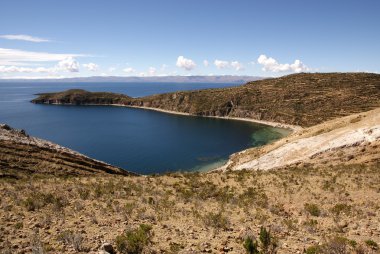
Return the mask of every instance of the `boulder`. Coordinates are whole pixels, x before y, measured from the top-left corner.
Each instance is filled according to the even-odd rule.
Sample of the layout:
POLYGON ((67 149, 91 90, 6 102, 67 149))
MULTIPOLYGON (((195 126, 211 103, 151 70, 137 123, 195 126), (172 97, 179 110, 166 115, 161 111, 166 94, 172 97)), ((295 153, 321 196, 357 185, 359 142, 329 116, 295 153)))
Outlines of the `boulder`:
POLYGON ((116 254, 116 252, 113 247, 110 243, 103 243, 100 248, 99 254, 116 254))

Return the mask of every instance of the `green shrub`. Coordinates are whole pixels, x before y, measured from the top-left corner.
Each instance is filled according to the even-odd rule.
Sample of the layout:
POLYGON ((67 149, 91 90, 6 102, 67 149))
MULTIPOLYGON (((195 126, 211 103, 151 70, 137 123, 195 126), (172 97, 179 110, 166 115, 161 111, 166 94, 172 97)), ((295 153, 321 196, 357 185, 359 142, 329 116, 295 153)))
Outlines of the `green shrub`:
POLYGON ((259 250, 258 252, 258 247, 256 242, 254 242, 251 238, 247 238, 244 243, 244 245, 243 245, 245 249, 248 254, 260 254, 259 250))
POLYGON ((17 229, 19 229, 23 228, 23 222, 18 222, 13 226, 17 229))
POLYGON ((262 245, 263 251, 266 252, 268 251, 271 244, 272 239, 270 231, 267 231, 265 227, 261 227, 260 230, 259 238, 262 245))
POLYGON ((310 215, 315 216, 317 217, 321 215, 321 211, 317 204, 312 204, 306 203, 304 206, 306 211, 310 214, 310 215))
POLYGON ((243 241, 243 246, 247 253, 250 254, 263 254, 276 253, 276 248, 278 247, 277 242, 277 240, 271 235, 270 231, 265 228, 266 227, 261 227, 260 229, 259 238, 260 244, 256 241, 255 241, 250 237, 246 238, 244 242, 243 241))
POLYGON ((375 250, 378 250, 379 248, 378 244, 374 241, 370 239, 369 239, 365 241, 366 245, 375 250))
POLYGON ((126 230, 123 234, 116 237, 116 247, 119 252, 126 254, 137 254, 142 253, 144 248, 149 244, 151 236, 151 231, 152 227, 150 225, 142 224, 136 229, 130 230, 126 230))

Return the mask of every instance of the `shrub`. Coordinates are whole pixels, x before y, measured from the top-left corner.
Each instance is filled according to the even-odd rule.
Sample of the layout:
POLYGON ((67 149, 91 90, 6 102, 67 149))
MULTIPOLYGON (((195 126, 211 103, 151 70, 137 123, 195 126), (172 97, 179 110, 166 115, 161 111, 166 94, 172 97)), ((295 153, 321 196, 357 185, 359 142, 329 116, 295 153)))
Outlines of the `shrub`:
POLYGON ((338 204, 336 204, 331 210, 331 212, 335 214, 337 216, 338 216, 343 212, 347 214, 350 212, 351 208, 352 207, 346 204, 340 203, 338 204))
POLYGON ((119 252, 126 254, 137 254, 142 253, 143 249, 149 244, 151 236, 151 231, 152 227, 150 225, 142 224, 136 229, 130 230, 126 230, 123 234, 116 237, 116 247, 119 252))
POLYGON ((266 252, 268 251, 271 244, 272 237, 271 236, 270 231, 267 231, 265 227, 261 227, 260 230, 259 238, 262 245, 263 251, 266 252))
POLYGON ((248 254, 259 254, 260 252, 258 250, 257 242, 254 242, 251 238, 247 238, 244 243, 244 245, 243 245, 245 249, 248 254))
POLYGON ((365 241, 366 245, 375 250, 378 250, 379 247, 377 243, 374 241, 370 239, 365 241))
POLYGON ((57 240, 63 242, 64 244, 68 244, 72 246, 77 251, 83 251, 84 249, 82 245, 83 241, 83 237, 79 234, 72 232, 74 231, 68 230, 66 230, 64 231, 58 235, 57 240))
POLYGON ((39 207, 39 206, 35 200, 31 197, 27 197, 29 198, 25 198, 27 199, 23 201, 24 206, 26 207, 27 211, 34 211, 38 209, 39 207))
POLYGON ((228 218, 222 214, 222 212, 215 213, 209 212, 203 219, 205 224, 208 226, 218 229, 227 229, 229 224, 228 218))
POLYGON ((14 225, 15 229, 19 229, 23 228, 23 222, 18 222, 14 225))
POLYGON ((270 231, 268 231, 265 227, 261 227, 260 230, 259 236, 260 244, 256 241, 255 241, 250 237, 246 238, 246 239, 243 243, 244 248, 248 254, 259 254, 276 253, 277 243, 276 239, 271 235, 270 231))
POLYGON ((312 204, 306 203, 304 206, 306 211, 311 215, 316 217, 320 216, 321 212, 320 208, 316 204, 312 204))

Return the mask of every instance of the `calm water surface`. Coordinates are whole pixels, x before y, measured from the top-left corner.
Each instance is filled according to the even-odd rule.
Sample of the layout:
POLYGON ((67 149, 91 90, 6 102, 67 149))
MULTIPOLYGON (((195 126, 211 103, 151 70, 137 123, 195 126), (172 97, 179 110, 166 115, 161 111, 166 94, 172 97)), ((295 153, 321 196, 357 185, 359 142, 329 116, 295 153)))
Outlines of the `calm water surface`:
POLYGON ((0 83, 0 123, 6 123, 16 128, 24 129, 31 135, 46 139, 75 150, 94 158, 137 172, 147 174, 183 170, 187 171, 212 169, 225 162, 230 154, 251 147, 265 144, 284 135, 284 130, 268 127, 247 122, 208 118, 194 117, 167 114, 153 111, 118 107, 92 106, 67 106, 37 105, 30 103, 36 93, 60 91, 75 88, 85 89, 91 91, 106 91, 126 94, 130 96, 137 97, 166 92, 231 86, 236 84, 227 84, 137 83, 34 83, 0 83))

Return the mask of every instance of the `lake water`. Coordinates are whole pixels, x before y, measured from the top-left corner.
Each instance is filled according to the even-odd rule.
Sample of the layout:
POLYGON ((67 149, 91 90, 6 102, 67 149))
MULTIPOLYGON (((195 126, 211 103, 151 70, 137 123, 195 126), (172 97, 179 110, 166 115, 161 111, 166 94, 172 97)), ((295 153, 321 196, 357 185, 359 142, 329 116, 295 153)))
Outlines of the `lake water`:
POLYGON ((166 92, 233 86, 239 84, 228 84, 134 83, 38 83, 31 82, 15 83, 0 83, 0 123, 6 123, 13 127, 26 130, 28 134, 51 141, 75 150, 89 156, 124 168, 136 172, 146 174, 183 170, 187 171, 212 169, 224 163, 232 153, 251 147, 265 144, 280 137, 284 134, 284 130, 246 122, 218 119, 175 115, 146 110, 120 107, 92 106, 68 106, 36 105, 29 102, 38 93, 60 91, 75 88, 85 89, 91 91, 106 91, 126 94, 130 96, 137 97, 166 92))

